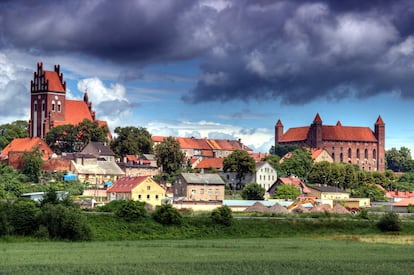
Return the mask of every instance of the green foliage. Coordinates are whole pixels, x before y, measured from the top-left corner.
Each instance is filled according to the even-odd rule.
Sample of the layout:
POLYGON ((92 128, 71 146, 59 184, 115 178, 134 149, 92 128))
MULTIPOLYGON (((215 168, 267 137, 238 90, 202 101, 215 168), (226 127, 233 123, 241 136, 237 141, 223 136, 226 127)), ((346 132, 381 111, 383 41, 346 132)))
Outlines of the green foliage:
POLYGON ((291 184, 283 184, 278 186, 277 186, 274 198, 281 199, 296 199, 300 194, 300 190, 295 186, 291 184))
POLYGON ((5 236, 10 234, 13 233, 13 229, 11 224, 10 221, 10 217, 12 209, 11 208, 11 203, 7 202, 0 201, 0 236, 5 236))
POLYGON ((371 201, 385 201, 385 192, 373 184, 363 184, 356 188, 351 191, 351 197, 358 198, 370 198, 371 201))
POLYGON ((116 127, 114 131, 116 136, 111 143, 110 147, 113 151, 118 157, 122 157, 128 154, 133 155, 138 155, 152 153, 153 149, 153 144, 152 140, 151 135, 146 128, 128 126, 130 127, 116 127))
POLYGON ((242 198, 246 200, 262 200, 264 199, 265 189, 258 184, 256 183, 249 183, 242 189, 241 194, 242 198))
POLYGON ((232 211, 228 206, 224 205, 215 209, 211 212, 210 218, 214 223, 223 225, 228 226, 230 226, 233 222, 233 216, 232 211))
POLYGON ((137 201, 130 200, 126 200, 115 213, 117 216, 129 222, 138 220, 147 216, 147 211, 144 206, 145 206, 145 203, 137 201))
POLYGON ((40 202, 41 206, 43 206, 47 204, 51 204, 56 205, 60 203, 60 200, 58 196, 57 190, 53 187, 49 187, 48 191, 44 194, 43 198, 40 202))
POLYGON ((280 162, 280 157, 278 155, 270 154, 263 158, 262 161, 268 162, 276 171, 280 171, 281 170, 279 160, 280 162))
POLYGON ((34 201, 29 200, 25 199, 20 199, 15 201, 15 202, 11 204, 11 209, 9 217, 10 224, 13 229, 13 233, 19 235, 31 235, 37 230, 38 226, 38 221, 37 216, 40 210, 34 201))
POLYGON ((397 214, 393 212, 387 212, 389 213, 384 214, 378 222, 377 225, 380 230, 384 232, 394 232, 401 231, 401 221, 398 215, 399 214, 397 214))
POLYGON ((163 173, 169 176, 177 175, 182 167, 183 165, 184 153, 181 151, 179 142, 173 137, 167 137, 164 141, 158 144, 155 148, 155 153, 157 160, 157 165, 161 167, 163 173))
POLYGON ((84 121, 80 123, 76 126, 72 125, 62 125, 54 127, 49 130, 45 137, 45 141, 55 153, 60 154, 63 152, 71 153, 72 152, 80 152, 90 141, 105 142, 107 141, 107 134, 109 133, 109 129, 105 126, 99 127, 99 124, 85 119, 84 121))
POLYGON ((45 204, 41 209, 39 217, 39 221, 42 226, 47 229, 47 233, 50 239, 73 240, 71 241, 92 240, 92 231, 89 225, 88 225, 85 217, 78 208, 68 207, 61 204, 45 204))
POLYGON ((98 210, 100 212, 110 212, 115 213, 120 210, 120 208, 124 205, 126 201, 124 200, 113 200, 106 204, 101 206, 99 206, 95 209, 98 210))
POLYGON ((256 168, 256 164, 253 158, 244 150, 235 150, 230 154, 226 157, 224 158, 223 163, 223 169, 226 173, 228 171, 232 172, 236 172, 236 178, 239 184, 242 180, 244 178, 246 174, 254 173, 256 168))
POLYGON ((413 204, 409 204, 407 207, 408 213, 414 213, 414 205, 413 204))
POLYGON ((313 165, 313 160, 310 151, 304 148, 300 148, 293 151, 291 157, 285 159, 281 164, 281 174, 289 176, 294 175, 300 178, 306 178, 311 169, 313 165))
POLYGON ((368 211, 366 208, 362 208, 362 210, 361 208, 357 215, 359 218, 367 220, 368 218, 369 220, 368 211))
POLYGON ((20 172, 15 170, 9 166, 4 164, 0 164, 0 199, 14 199, 20 195, 23 191, 24 187, 23 183, 27 181, 27 177, 20 172))
POLYGON ((181 224, 183 220, 182 215, 178 212, 179 211, 170 204, 164 204, 160 206, 157 206, 152 216, 154 220, 163 225, 179 225, 181 224))
POLYGON ((11 123, 5 124, 0 125, 0 150, 6 147, 13 139, 18 138, 23 138, 28 137, 28 121, 18 120, 11 123))
POLYGON ((389 150, 386 150, 385 154, 387 166, 387 168, 395 172, 405 172, 414 171, 414 164, 412 159, 410 150, 406 147, 402 147, 398 150, 394 147, 389 150))
POLYGON ((296 145, 284 145, 276 144, 276 145, 271 147, 270 152, 270 154, 275 155, 276 155, 280 158, 281 158, 287 154, 287 153, 292 152, 296 150, 301 148, 300 146, 296 145))
POLYGON ((42 156, 39 149, 37 147, 35 150, 28 152, 24 152, 22 158, 23 167, 22 172, 24 174, 32 181, 36 183, 38 183, 40 179, 42 169, 43 159, 42 161, 42 156))

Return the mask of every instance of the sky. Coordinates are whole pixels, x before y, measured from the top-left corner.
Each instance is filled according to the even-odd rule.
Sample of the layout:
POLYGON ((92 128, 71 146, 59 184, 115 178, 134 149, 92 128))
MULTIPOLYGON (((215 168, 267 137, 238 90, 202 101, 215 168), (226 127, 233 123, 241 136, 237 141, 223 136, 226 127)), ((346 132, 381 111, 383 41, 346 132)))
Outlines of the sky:
POLYGON ((339 121, 345 126, 360 126, 373 128, 379 115, 385 123, 386 149, 407 147, 414 153, 414 77, 414 2, 410 0, 371 1, 349 0, 345 1, 267 0, 81 0, 61 1, 1 0, 0 6, 0 125, 20 119, 29 121, 30 95, 30 83, 38 62, 43 62, 44 70, 53 70, 54 64, 60 64, 67 86, 67 98, 82 99, 86 90, 99 120, 107 120, 111 130, 118 126, 144 127, 153 135, 225 139, 238 139, 257 152, 268 152, 274 141, 274 125, 280 118, 285 129, 310 125, 318 112, 324 125, 334 125, 339 121))

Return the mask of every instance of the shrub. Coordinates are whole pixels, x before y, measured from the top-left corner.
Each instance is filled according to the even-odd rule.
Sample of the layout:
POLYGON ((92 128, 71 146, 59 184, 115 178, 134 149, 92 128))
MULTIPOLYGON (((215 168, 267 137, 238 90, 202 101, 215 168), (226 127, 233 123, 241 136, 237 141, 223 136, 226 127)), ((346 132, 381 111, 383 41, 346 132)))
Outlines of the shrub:
POLYGON ((407 207, 408 214, 409 213, 414 213, 414 205, 413 204, 409 204, 407 207))
POLYGON ((30 235, 34 233, 37 229, 38 225, 38 221, 37 216, 39 212, 39 209, 34 201, 25 199, 21 199, 15 201, 11 206, 10 216, 9 219, 10 223, 13 228, 13 233, 20 235, 30 235))
POLYGON ((113 200, 106 204, 101 206, 99 206, 95 209, 98 210, 100 212, 110 212, 115 213, 127 202, 124 200, 113 200))
POLYGON ((180 225, 182 222, 182 215, 178 212, 179 211, 170 204, 163 204, 165 205, 157 206, 153 214, 153 216, 154 220, 161 224, 166 225, 180 225))
POLYGON ((226 226, 230 226, 232 224, 233 220, 232 210, 228 207, 229 206, 224 205, 213 210, 210 216, 211 220, 215 223, 217 224, 221 224, 226 226))
POLYGON ((378 227, 381 231, 386 232, 396 232, 401 230, 401 222, 399 218, 398 214, 397 214, 393 212, 389 212, 385 214, 381 217, 381 218, 377 224, 378 227))
MULTIPOLYGON (((76 208, 66 207, 60 204, 56 205, 50 204, 46 204, 41 210, 39 217, 41 228, 45 227, 47 230, 47 235, 52 239, 64 239, 76 241, 79 240, 88 240, 92 239, 92 233, 91 229, 87 223, 85 218, 82 214, 80 210, 76 208)), ((45 232, 42 232, 42 235, 45 235, 45 232)))
POLYGON ((357 215, 360 219, 369 219, 368 212, 369 211, 365 208, 364 208, 360 209, 360 210, 357 215))
POLYGON ((147 211, 145 208, 145 203, 131 200, 128 200, 123 203, 115 213, 117 216, 127 221, 135 221, 147 216, 147 211))
POLYGON ((12 231, 12 227, 10 223, 10 217, 11 207, 10 203, 0 201, 0 236, 9 235, 12 231))

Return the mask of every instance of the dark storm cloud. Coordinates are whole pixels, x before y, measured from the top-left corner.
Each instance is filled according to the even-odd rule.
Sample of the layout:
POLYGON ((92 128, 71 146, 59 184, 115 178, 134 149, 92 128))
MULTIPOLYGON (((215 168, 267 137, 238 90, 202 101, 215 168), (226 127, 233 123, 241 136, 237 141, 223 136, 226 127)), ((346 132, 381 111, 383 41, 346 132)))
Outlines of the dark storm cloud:
MULTIPOLYGON (((414 76, 414 4, 410 1, 358 1, 354 0, 344 1, 325 0, 319 1, 273 1, 205 0, 193 1, 183 0, 89 1, 74 0, 70 1, 0 1, 0 50, 12 48, 39 54, 73 54, 90 56, 133 67, 138 72, 147 65, 186 60, 197 58, 202 63, 200 77, 196 85, 183 99, 187 102, 195 103, 204 101, 255 100, 279 99, 288 104, 300 104, 319 99, 340 100, 346 97, 368 97, 379 93, 396 92, 407 98, 413 98, 414 76)), ((139 72, 124 76, 123 81, 143 78, 139 72)))

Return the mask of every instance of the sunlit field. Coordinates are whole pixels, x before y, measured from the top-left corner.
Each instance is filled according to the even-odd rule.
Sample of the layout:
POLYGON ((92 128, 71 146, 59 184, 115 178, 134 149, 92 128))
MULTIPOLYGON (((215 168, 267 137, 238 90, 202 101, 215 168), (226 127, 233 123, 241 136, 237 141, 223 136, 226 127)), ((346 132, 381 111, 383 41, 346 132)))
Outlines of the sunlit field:
POLYGON ((402 245, 396 244, 361 242, 348 237, 342 240, 302 238, 290 238, 223 239, 217 240, 167 240, 76 242, 23 242, 1 243, 0 256, 0 274, 7 274, 352 274, 410 274, 414 268, 414 247, 408 244, 402 245))

